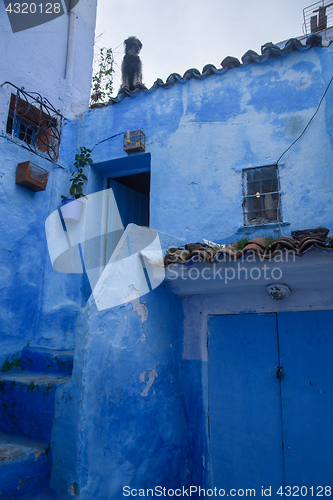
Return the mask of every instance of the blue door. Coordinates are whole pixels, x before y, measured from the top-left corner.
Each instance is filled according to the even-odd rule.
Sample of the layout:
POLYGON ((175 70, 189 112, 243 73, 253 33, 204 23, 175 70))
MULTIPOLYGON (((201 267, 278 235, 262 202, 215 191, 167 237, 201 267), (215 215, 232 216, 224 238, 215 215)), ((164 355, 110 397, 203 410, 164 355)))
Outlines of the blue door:
POLYGON ((112 188, 118 208, 124 227, 125 227, 130 223, 134 223, 140 226, 149 226, 149 196, 139 192, 114 180, 109 180, 109 187, 112 188))
POLYGON ((212 486, 226 489, 226 495, 232 489, 238 490, 254 488, 257 496, 262 496, 262 488, 273 498, 283 498, 287 496, 311 497, 328 496, 333 483, 333 376, 331 359, 333 351, 333 334, 330 330, 333 318, 333 311, 318 311, 314 312, 212 316, 208 318, 208 364, 209 424, 212 486))
POLYGON ((332 329, 333 321, 333 311, 316 311, 297 313, 278 313, 278 322, 281 362, 283 369, 283 377, 281 382, 282 398, 282 412, 284 436, 284 447, 286 478, 286 484, 292 487, 292 492, 297 490, 297 486, 305 486, 308 490, 308 496, 328 496, 329 490, 324 487, 333 487, 333 333, 332 329))
POLYGON ((284 483, 281 414, 280 383, 276 375, 276 369, 279 364, 276 319, 275 314, 213 316, 208 318, 209 416, 210 449, 212 469, 212 486, 226 490, 252 488, 256 488, 256 496, 260 496, 262 485, 266 488, 270 486, 276 490, 284 483))
POLYGON ((119 211, 119 214, 124 228, 126 228, 128 224, 133 223, 137 225, 146 227, 149 226, 149 193, 145 194, 148 189, 146 189, 142 192, 131 188, 113 179, 109 179, 109 188, 113 189, 114 199, 110 202, 109 200, 107 211, 108 211, 106 232, 107 236, 106 247, 105 265, 108 262, 122 235, 122 231, 114 231, 114 223, 113 214, 119 211), (117 207, 112 204, 116 203, 117 207))

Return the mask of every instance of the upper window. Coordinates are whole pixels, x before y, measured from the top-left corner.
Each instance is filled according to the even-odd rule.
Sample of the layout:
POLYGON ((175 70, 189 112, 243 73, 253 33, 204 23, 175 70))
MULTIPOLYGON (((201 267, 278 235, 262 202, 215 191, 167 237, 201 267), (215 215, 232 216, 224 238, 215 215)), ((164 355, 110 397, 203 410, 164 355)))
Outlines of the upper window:
POLYGON ((267 223, 281 221, 280 194, 280 188, 279 183, 278 170, 276 165, 246 169, 243 170, 243 203, 244 225, 264 224, 267 223))
POLYGON ((27 101, 18 96, 11 94, 10 107, 7 122, 6 132, 22 140, 28 144, 33 146, 46 153, 49 145, 51 136, 51 120, 50 116, 27 101))
POLYGON ((30 145, 35 145, 36 133, 36 128, 30 126, 26 123, 16 116, 16 120, 14 122, 14 118, 13 113, 9 112, 7 122, 6 132, 17 137, 25 142, 30 145))
POLYGON ((11 85, 17 89, 16 95, 12 93, 11 96, 6 128, 6 132, 12 136, 24 141, 32 150, 38 150, 47 154, 54 162, 57 158, 59 149, 61 128, 62 116, 46 99, 36 94, 36 96, 26 93, 23 89, 19 89, 8 82, 5 83, 11 85))

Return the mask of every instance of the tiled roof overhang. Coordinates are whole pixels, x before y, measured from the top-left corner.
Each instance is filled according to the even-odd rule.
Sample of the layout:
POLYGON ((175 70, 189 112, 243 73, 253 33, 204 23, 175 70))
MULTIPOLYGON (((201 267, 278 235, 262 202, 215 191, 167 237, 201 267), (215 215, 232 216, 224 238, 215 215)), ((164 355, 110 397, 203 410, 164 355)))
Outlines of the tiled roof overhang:
POLYGON ((333 252, 327 252, 313 245, 312 249, 302 255, 298 255, 285 251, 283 258, 266 260, 255 254, 247 254, 242 259, 210 264, 203 262, 197 262, 189 266, 174 264, 165 268, 165 280, 174 294, 180 296, 211 295, 222 294, 226 301, 240 301, 245 311, 249 303, 253 303, 254 309, 265 305, 265 301, 273 306, 273 301, 268 297, 267 290, 268 285, 274 285, 285 284, 291 291, 291 297, 286 301, 275 302, 282 311, 286 303, 293 306, 294 310, 321 309, 333 309, 333 252))
POLYGON ((246 259, 250 254, 256 254, 262 259, 271 260, 283 251, 287 251, 298 256, 300 256, 308 252, 313 248, 317 248, 325 252, 333 253, 333 235, 326 241, 318 236, 310 235, 302 238, 298 241, 290 237, 284 237, 277 240, 271 244, 267 244, 266 238, 261 237, 250 240, 245 244, 242 250, 237 250, 237 244, 231 244, 222 249, 215 249, 204 244, 197 243, 193 243, 177 248, 170 248, 165 256, 164 263, 166 267, 175 263, 189 266, 198 262, 217 263, 235 261, 242 259, 246 259))
POLYGON ((322 36, 313 34, 307 38, 305 46, 298 39, 294 38, 287 41, 283 50, 271 43, 266 43, 261 49, 262 54, 260 55, 251 50, 247 51, 241 58, 243 64, 236 58, 228 56, 221 63, 223 69, 217 69, 214 65, 210 64, 205 65, 201 73, 197 68, 188 69, 183 76, 177 73, 172 73, 164 83, 162 79, 157 79, 152 87, 148 89, 142 84, 138 84, 134 91, 126 90, 122 90, 116 97, 112 97, 108 103, 112 105, 120 102, 127 97, 134 97, 141 93, 149 94, 160 88, 167 88, 173 85, 177 82, 184 83, 193 78, 202 80, 212 75, 222 74, 231 69, 254 63, 259 64, 263 63, 270 59, 278 58, 286 55, 294 51, 306 51, 314 47, 322 47, 322 36))
MULTIPOLYGON (((273 301, 269 298, 266 290, 268 285, 286 284, 292 293, 288 303, 292 310, 329 309, 333 308, 333 237, 326 238, 311 234, 295 239, 295 235, 302 232, 295 231, 292 238, 284 237, 270 244, 262 237, 248 241, 242 250, 238 250, 235 243, 220 249, 215 249, 208 246, 196 243, 169 249, 165 258, 165 280, 173 293, 179 296, 209 295, 222 294, 224 298, 222 304, 229 304, 226 311, 233 311, 232 303, 240 302, 246 308, 251 303, 256 310, 259 306, 256 300, 260 302, 260 310, 284 310, 286 301, 277 301, 283 305, 272 306, 273 301)), ((314 229, 317 233, 326 228, 314 229)), ((305 230, 306 234, 313 230, 305 230)))
MULTIPOLYGON (((179 264, 173 264, 165 269, 165 281, 173 293, 179 296, 211 295, 222 294, 236 301, 243 297, 241 302, 246 310, 246 303, 255 301, 257 297, 267 298, 268 302, 272 302, 267 293, 267 286, 272 284, 276 285, 283 284, 288 286, 292 293, 288 301, 297 303, 296 309, 305 310, 309 308, 320 309, 333 309, 333 289, 332 285, 333 273, 333 253, 324 252, 317 247, 313 247, 311 251, 301 256, 286 252, 283 260, 274 261, 274 259, 264 261, 257 255, 247 256, 237 261, 208 264, 204 262, 198 262, 190 266, 186 266, 179 264)), ((285 301, 280 301, 284 305, 285 301)))

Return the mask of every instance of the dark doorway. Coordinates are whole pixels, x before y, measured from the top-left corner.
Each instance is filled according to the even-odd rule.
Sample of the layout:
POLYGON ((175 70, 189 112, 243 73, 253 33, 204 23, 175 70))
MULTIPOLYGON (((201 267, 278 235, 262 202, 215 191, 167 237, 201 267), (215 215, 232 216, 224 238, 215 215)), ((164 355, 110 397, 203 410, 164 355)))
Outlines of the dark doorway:
POLYGON ((150 171, 124 176, 118 176, 108 180, 108 188, 113 190, 114 202, 108 200, 106 234, 107 232, 105 263, 106 266, 113 253, 124 231, 115 230, 114 218, 115 212, 119 211, 119 213, 124 229, 131 223, 141 226, 149 227, 149 204, 150 182, 150 171))
POLYGON ((150 182, 150 172, 146 172, 109 179, 108 188, 112 188, 118 208, 124 227, 125 227, 130 223, 134 223, 141 226, 149 226, 149 204, 150 182))

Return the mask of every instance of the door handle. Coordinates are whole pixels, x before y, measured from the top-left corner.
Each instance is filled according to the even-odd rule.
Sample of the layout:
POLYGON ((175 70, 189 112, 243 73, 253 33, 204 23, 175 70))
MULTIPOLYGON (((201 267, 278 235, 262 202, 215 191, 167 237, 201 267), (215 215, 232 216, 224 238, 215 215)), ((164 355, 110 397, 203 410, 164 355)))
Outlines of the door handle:
POLYGON ((278 379, 282 379, 283 373, 283 367, 279 365, 277 368, 277 377, 278 379))

